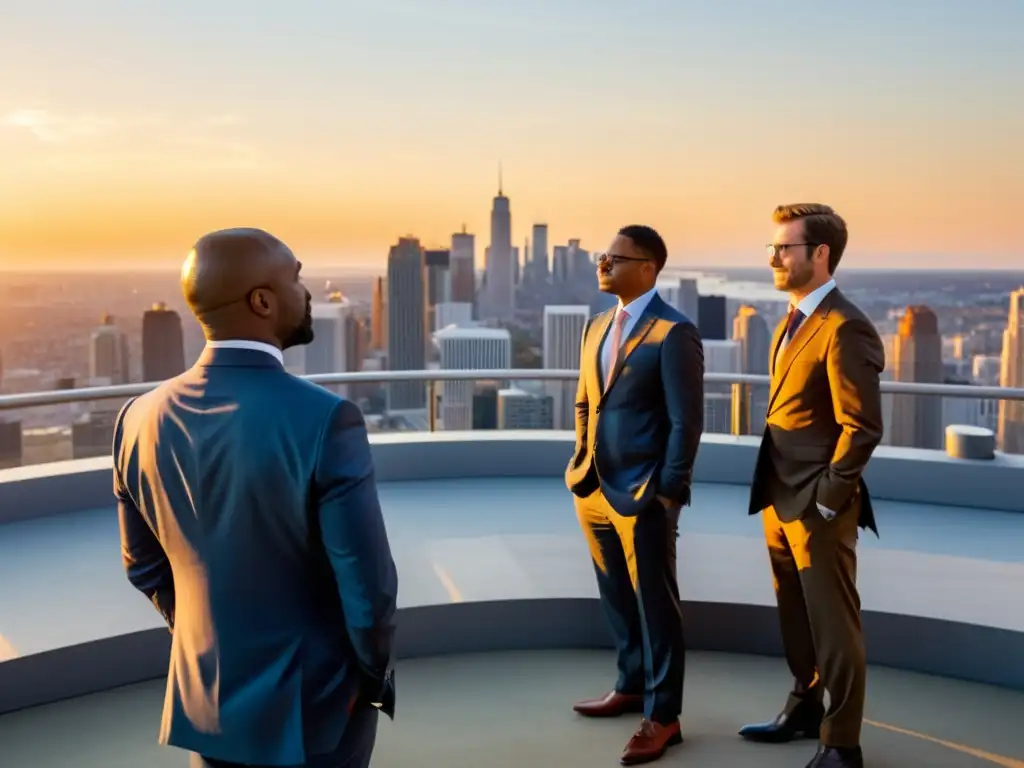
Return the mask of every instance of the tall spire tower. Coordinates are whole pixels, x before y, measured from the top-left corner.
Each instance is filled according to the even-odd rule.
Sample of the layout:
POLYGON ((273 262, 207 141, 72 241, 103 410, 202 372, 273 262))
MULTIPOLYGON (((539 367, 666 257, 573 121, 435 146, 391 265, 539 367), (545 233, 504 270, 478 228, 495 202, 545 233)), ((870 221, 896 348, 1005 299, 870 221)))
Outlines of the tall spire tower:
POLYGON ((493 201, 491 215, 490 245, 487 250, 485 267, 486 285, 486 303, 482 306, 481 319, 511 320, 515 312, 514 300, 515 292, 515 260, 511 237, 511 223, 510 202, 503 192, 503 164, 499 161, 498 174, 498 192, 493 201))

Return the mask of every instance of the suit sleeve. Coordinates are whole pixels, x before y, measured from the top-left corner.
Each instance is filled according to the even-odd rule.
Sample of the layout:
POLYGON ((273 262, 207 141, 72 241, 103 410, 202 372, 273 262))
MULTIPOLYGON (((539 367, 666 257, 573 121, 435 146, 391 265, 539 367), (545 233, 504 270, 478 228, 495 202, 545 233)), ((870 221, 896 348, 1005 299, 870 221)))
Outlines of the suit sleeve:
POLYGON ((592 319, 588 319, 584 326, 580 346, 580 355, 578 385, 575 401, 575 422, 576 444, 577 450, 586 444, 589 415, 589 401, 586 386, 586 366, 585 362, 586 348, 586 340, 592 319))
POLYGON ((850 499, 873 452, 882 439, 883 433, 880 375, 884 367, 884 347, 875 329, 869 322, 859 319, 846 321, 839 327, 829 349, 827 367, 834 414, 837 422, 842 429, 829 466, 818 482, 816 502, 832 511, 841 511, 850 499))
POLYGON ((670 427, 664 462, 658 479, 657 493, 676 503, 689 504, 693 469, 703 429, 704 387, 704 357, 702 343, 697 329, 691 323, 677 323, 668 333, 661 346, 662 385, 670 427))
POLYGON ((340 401, 333 411, 321 442, 315 479, 317 516, 324 546, 334 574, 349 637, 362 674, 364 695, 375 703, 386 697, 390 682, 398 579, 375 483, 374 468, 365 422, 359 408, 349 401, 340 401))
POLYGON ((138 508, 124 480, 125 473, 131 468, 131 460, 123 449, 123 423, 125 416, 133 401, 129 401, 123 408, 116 419, 113 442, 113 465, 114 495, 117 502, 122 560, 129 582, 149 599, 173 632, 175 616, 175 595, 172 569, 168 557, 156 535, 138 508))

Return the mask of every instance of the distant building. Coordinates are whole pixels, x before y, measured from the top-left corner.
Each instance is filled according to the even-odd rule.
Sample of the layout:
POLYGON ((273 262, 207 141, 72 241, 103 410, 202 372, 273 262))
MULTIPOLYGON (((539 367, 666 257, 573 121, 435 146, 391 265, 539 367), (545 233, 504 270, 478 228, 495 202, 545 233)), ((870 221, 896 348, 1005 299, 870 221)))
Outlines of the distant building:
MULTIPOLYGON (((502 328, 463 328, 452 326, 434 333, 434 340, 439 350, 441 370, 477 370, 481 369, 506 370, 511 368, 512 356, 512 345, 509 331, 502 328)), ((473 416, 472 394, 475 384, 471 381, 446 381, 441 383, 441 420, 445 430, 466 430, 472 428, 473 416)))
POLYGON ((184 349, 184 342, 181 318, 177 312, 168 308, 165 303, 159 302, 143 313, 142 334, 142 366, 143 382, 156 382, 165 380, 181 374, 185 370, 184 349))
MULTIPOLYGON (((942 383, 944 379, 941 336, 939 332, 937 315, 928 307, 921 305, 907 306, 900 322, 898 333, 894 341, 892 368, 893 379, 898 382, 942 383)), ((891 445, 942 450, 944 441, 941 397, 924 395, 895 395, 891 423, 888 427, 891 437, 891 445)))
POLYGON ((696 321, 701 338, 705 340, 727 340, 727 304, 725 296, 718 295, 698 296, 698 309, 696 321))
POLYGON ((498 389, 497 397, 498 429, 551 429, 553 425, 553 399, 547 395, 538 396, 516 388, 498 389))
MULTIPOLYGON (((426 321, 427 317, 424 252, 418 240, 406 236, 390 249, 388 260, 387 289, 388 369, 394 371, 419 371, 426 369, 426 321)), ((426 410, 426 383, 418 381, 398 381, 387 384, 388 411, 426 410)))

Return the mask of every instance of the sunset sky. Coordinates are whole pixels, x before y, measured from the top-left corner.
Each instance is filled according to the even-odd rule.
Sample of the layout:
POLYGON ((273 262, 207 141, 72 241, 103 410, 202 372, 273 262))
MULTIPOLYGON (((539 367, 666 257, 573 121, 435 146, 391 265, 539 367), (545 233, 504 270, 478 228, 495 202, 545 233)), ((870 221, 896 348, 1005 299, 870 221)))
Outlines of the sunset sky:
POLYGON ((1013 0, 783 3, 766 0, 354 0, 274 2, 270 0, 89 0, 7 1, 0 16, 0 268, 175 264, 203 231, 235 225, 260 226, 280 235, 310 264, 380 264, 397 236, 413 233, 429 245, 442 244, 464 223, 476 236, 481 261, 500 160, 512 206, 514 238, 520 245, 535 220, 550 223, 552 244, 580 236, 585 248, 602 249, 622 223, 649 223, 664 233, 675 265, 761 265, 774 204, 817 200, 834 205, 851 224, 850 267, 1007 267, 1024 265, 1024 2, 1013 0))

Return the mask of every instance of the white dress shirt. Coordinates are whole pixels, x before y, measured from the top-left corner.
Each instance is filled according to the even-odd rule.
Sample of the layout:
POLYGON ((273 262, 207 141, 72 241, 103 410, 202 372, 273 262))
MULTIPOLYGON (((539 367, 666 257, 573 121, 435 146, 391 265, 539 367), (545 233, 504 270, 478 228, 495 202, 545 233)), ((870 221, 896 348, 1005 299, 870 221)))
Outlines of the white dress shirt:
POLYGON ((276 359, 283 365, 284 363, 282 350, 273 345, 258 341, 239 339, 234 339, 230 340, 206 341, 206 347, 214 349, 244 349, 263 352, 270 355, 276 359))
POLYGON ((640 316, 646 309, 657 292, 656 287, 633 300, 627 305, 623 305, 620 298, 619 305, 601 347, 601 373, 602 381, 606 380, 608 375, 612 357, 612 343, 619 312, 626 312, 628 316, 623 325, 620 338, 620 347, 626 343, 640 316))
MULTIPOLYGON (((836 286, 834 279, 830 280, 810 293, 805 296, 795 305, 795 309, 803 315, 804 320, 811 316, 825 298, 836 286)), ((788 345, 789 339, 784 335, 779 346, 779 354, 788 345)), ((791 301, 790 307, 794 308, 791 301)))

